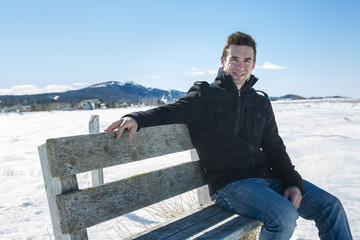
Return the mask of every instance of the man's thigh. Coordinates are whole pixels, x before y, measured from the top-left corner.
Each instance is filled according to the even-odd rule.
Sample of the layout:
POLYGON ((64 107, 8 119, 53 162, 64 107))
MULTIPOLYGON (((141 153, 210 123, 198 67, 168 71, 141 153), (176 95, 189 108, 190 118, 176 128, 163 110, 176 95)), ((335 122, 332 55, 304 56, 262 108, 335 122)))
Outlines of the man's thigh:
POLYGON ((296 219, 298 216, 296 209, 292 203, 282 196, 283 191, 283 187, 279 179, 255 178, 251 178, 238 181, 230 184, 220 190, 214 195, 217 205, 235 213, 255 218, 264 223, 265 222, 271 221, 276 218, 282 216, 294 218, 296 219))

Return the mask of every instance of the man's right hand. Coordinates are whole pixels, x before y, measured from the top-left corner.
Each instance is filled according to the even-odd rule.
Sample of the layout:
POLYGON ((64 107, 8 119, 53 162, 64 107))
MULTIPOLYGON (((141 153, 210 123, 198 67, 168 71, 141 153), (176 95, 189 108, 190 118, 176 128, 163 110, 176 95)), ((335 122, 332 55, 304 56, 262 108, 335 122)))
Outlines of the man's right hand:
POLYGON ((124 129, 128 129, 128 139, 131 140, 138 128, 138 125, 134 118, 128 117, 123 117, 125 118, 121 118, 120 120, 113 123, 106 129, 104 131, 108 132, 118 130, 116 136, 117 141, 121 136, 124 129))

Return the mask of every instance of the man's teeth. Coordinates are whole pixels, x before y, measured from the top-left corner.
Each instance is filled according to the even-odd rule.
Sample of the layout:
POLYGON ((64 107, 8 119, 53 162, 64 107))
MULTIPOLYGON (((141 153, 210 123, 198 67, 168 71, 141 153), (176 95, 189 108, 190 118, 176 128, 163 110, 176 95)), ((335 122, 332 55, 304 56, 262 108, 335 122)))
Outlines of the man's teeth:
POLYGON ((238 73, 234 72, 235 75, 240 76, 244 75, 244 73, 238 73))

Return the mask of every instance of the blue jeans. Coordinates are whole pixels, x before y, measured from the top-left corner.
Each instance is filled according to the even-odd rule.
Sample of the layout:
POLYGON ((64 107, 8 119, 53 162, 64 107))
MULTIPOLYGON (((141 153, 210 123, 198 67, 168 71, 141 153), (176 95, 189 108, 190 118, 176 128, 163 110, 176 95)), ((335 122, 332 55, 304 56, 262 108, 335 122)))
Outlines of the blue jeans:
POLYGON ((347 240, 352 238, 346 214, 341 203, 337 198, 307 181, 303 180, 303 197, 299 209, 296 209, 292 203, 287 199, 283 197, 284 188, 280 180, 276 178, 252 178, 234 182, 219 190, 212 196, 218 206, 238 214, 245 215, 256 219, 263 223, 263 226, 260 233, 259 239, 282 239, 280 240, 290 239, 296 226, 296 221, 299 216, 309 220, 314 220, 318 229, 320 239, 333 240, 347 240))

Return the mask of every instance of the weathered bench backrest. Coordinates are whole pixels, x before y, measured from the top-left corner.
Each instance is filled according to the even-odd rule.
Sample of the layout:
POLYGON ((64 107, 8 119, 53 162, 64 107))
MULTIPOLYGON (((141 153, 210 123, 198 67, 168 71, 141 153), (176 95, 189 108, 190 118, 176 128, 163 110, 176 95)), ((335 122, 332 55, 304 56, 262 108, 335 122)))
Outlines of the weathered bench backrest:
POLYGON ((192 161, 163 169, 142 174, 86 189, 79 190, 76 174, 103 168, 192 149, 193 145, 190 139, 188 126, 181 124, 144 128, 136 134, 131 142, 127 140, 127 132, 124 132, 120 140, 116 141, 114 132, 93 134, 62 138, 50 139, 43 145, 39 149, 45 184, 47 189, 50 211, 57 211, 58 217, 51 216, 53 224, 60 225, 62 233, 57 234, 71 233, 86 234, 86 230, 81 230, 119 216, 202 186, 206 184, 205 179, 202 173, 199 161, 192 161))

